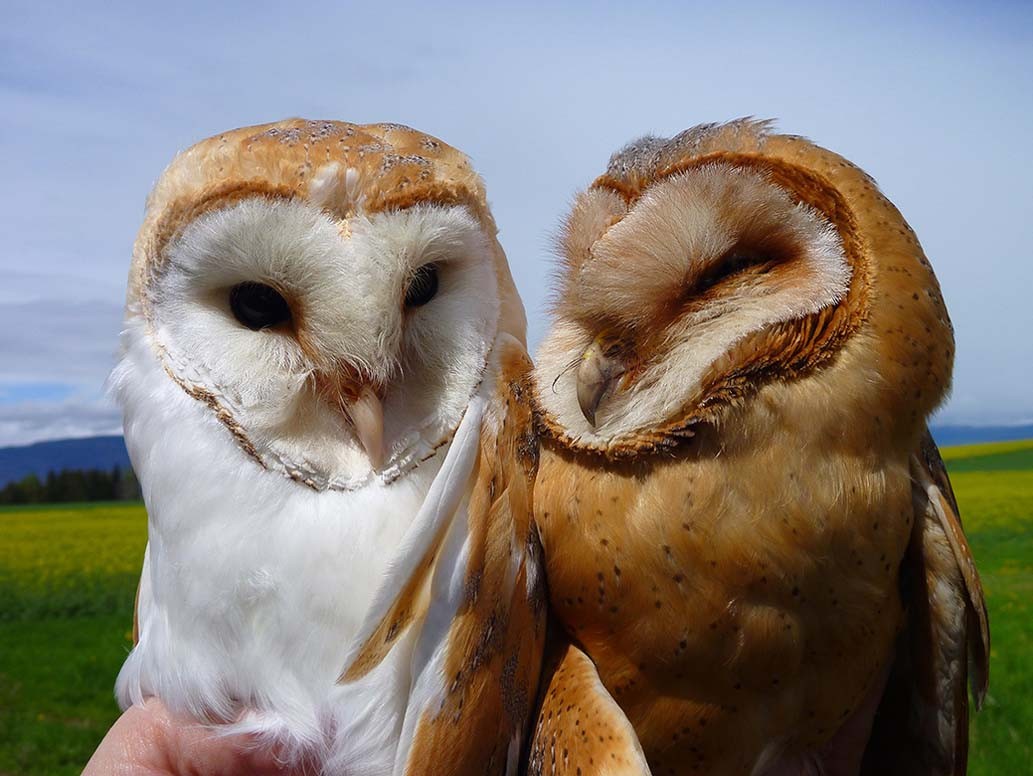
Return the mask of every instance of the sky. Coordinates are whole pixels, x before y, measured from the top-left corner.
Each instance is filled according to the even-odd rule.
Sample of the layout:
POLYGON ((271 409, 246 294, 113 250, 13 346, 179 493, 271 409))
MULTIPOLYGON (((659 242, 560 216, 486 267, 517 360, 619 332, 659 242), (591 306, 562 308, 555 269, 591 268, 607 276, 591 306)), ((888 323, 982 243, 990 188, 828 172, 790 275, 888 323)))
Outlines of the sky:
POLYGON ((1001 425, 1033 420, 1033 3, 769 3, 421 4, 165 3, 4 2, 0 41, 0 445, 119 431, 119 414, 102 389, 115 358, 131 247, 149 188, 177 150, 226 129, 290 117, 407 123, 464 150, 481 172, 528 315, 532 348, 544 334, 554 234, 575 193, 601 172, 613 150, 643 133, 670 135, 695 124, 749 115, 776 119, 779 129, 808 137, 865 167, 913 226, 938 274, 957 333, 954 393, 937 416, 940 423, 1001 425))

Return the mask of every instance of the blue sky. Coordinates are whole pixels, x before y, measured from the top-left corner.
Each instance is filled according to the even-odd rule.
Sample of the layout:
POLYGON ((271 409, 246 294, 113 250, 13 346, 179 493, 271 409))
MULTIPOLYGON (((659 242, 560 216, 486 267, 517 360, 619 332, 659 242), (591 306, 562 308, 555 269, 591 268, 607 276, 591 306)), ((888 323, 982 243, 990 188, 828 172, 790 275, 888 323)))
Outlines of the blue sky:
POLYGON ((955 389, 938 420, 957 423, 1033 422, 1033 304, 1033 4, 807 4, 695 3, 495 7, 491 4, 382 4, 194 3, 5 3, 0 38, 0 156, 5 174, 0 203, 0 444, 118 431, 118 412, 103 398, 102 383, 114 360, 129 253, 148 189, 175 152, 223 129, 291 116, 408 123, 467 151, 482 172, 537 342, 543 332, 552 236, 574 192, 602 171, 610 152, 646 131, 669 135, 694 124, 746 115, 777 118, 780 129, 806 135, 867 168, 915 228, 940 278, 958 336, 955 389))

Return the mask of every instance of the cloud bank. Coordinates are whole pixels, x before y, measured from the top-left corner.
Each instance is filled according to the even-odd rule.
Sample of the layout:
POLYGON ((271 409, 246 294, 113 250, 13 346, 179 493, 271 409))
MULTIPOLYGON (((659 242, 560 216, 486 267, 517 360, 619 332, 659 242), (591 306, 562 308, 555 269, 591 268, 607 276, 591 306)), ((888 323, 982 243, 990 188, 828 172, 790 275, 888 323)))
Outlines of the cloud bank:
POLYGON ((146 192, 176 151, 223 129, 295 115, 356 121, 398 120, 439 136, 469 153, 484 176, 515 278, 529 311, 531 344, 542 338, 550 264, 550 239, 574 192, 601 172, 611 151, 645 132, 670 135, 696 123, 750 115, 777 118, 781 129, 806 135, 856 161, 873 175, 917 231, 939 275, 958 334, 955 391, 939 420, 957 423, 1010 423, 1033 418, 1031 315, 1027 290, 1033 286, 1033 187, 1028 148, 1033 131, 1033 6, 1025 4, 857 6, 816 3, 775 8, 761 4, 531 5, 504 8, 491 4, 393 5, 389 14, 374 5, 294 9, 275 3, 86 4, 17 2, 6 6, 0 33, 0 153, 6 172, 0 195, 0 445, 111 430, 118 419, 100 389, 115 354, 125 275, 146 192))

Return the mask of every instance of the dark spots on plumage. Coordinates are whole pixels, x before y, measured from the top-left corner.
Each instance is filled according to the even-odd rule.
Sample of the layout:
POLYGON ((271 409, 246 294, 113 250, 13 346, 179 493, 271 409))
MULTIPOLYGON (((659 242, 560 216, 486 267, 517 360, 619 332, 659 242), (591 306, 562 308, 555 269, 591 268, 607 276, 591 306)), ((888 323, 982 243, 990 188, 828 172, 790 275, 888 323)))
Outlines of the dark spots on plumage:
POLYGON ((481 569, 477 569, 468 575, 465 581, 464 588, 464 599, 469 604, 476 602, 480 589, 483 573, 481 569))
POLYGON ((600 544, 605 547, 609 545, 609 540, 605 538, 601 538, 603 539, 600 539, 600 544))
POLYGON ((794 587, 791 592, 792 596, 795 597, 799 597, 800 595, 800 591, 799 587, 794 587))
POLYGON ((656 600, 654 603, 655 608, 658 610, 662 608, 662 603, 660 600, 656 600))
POLYGON ((678 573, 672 576, 672 578, 675 583, 680 585, 683 582, 684 578, 682 574, 678 573))

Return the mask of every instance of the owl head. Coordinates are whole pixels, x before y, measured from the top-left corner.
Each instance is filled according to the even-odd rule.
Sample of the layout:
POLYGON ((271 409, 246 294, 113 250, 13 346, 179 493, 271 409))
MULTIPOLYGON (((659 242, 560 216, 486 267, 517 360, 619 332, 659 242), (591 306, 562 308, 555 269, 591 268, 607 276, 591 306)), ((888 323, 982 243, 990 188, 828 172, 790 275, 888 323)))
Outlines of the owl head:
POLYGON ((561 260, 552 326, 537 355, 537 397, 545 427, 569 446, 617 457, 676 445, 703 423, 718 424, 739 406, 764 400, 803 411, 828 407, 829 424, 854 420, 858 412, 911 434, 947 390, 953 349, 950 325, 935 278, 912 231, 867 175, 845 160, 798 137, 773 134, 766 122, 744 121, 696 127, 669 139, 644 137, 613 155, 607 171, 577 198, 558 242, 561 260), (910 423, 889 423, 906 406, 910 423))
POLYGON ((164 173, 149 198, 145 222, 135 245, 126 309, 129 336, 145 337, 168 377, 209 409, 212 421, 223 424, 257 465, 282 473, 314 489, 352 489, 376 478, 391 479, 428 457, 449 440, 482 376, 497 333, 506 332, 523 341, 524 316, 485 201, 482 183, 464 155, 439 140, 403 126, 387 124, 361 126, 331 121, 290 120, 232 131, 201 142, 179 155, 164 173))

